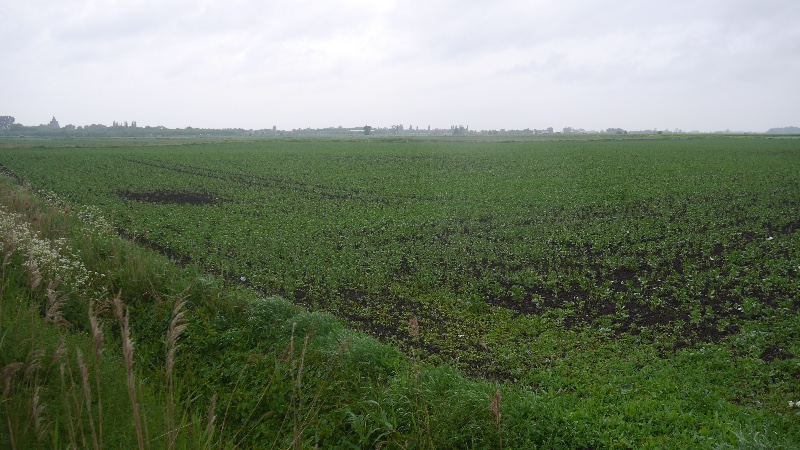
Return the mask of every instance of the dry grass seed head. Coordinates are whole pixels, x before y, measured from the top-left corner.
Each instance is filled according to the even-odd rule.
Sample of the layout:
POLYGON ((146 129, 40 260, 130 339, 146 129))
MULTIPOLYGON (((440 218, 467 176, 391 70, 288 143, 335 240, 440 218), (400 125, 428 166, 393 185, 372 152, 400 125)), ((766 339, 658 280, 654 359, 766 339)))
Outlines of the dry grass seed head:
POLYGON ((494 416, 497 424, 499 424, 501 420, 502 416, 501 409, 501 402, 502 398, 500 390, 497 390, 490 405, 490 409, 494 416))
POLYGON ((45 353, 44 349, 32 347, 27 356, 26 357, 26 367, 24 377, 28 379, 37 373, 42 367, 41 362, 43 358, 45 353))
POLYGON ((51 367, 58 361, 62 360, 62 359, 67 353, 67 349, 65 337, 64 335, 61 335, 59 344, 54 352, 53 357, 51 361, 50 366, 51 367))
POLYGON ((24 367, 24 364, 19 362, 10 363, 3 368, 2 375, 2 380, 4 392, 8 392, 10 388, 10 383, 11 379, 14 375, 16 373, 24 367))
POLYGON ((94 308, 95 301, 90 299, 88 312, 92 335, 93 348, 95 359, 99 360, 104 341, 104 333, 99 320, 99 315, 94 308))
POLYGON ((166 375, 169 380, 171 378, 174 366, 174 358, 177 347, 177 341, 180 335, 187 327, 184 317, 186 312, 185 308, 185 301, 178 301, 173 309, 173 316, 169 326, 167 340, 168 350, 166 360, 166 375))
POLYGON ((53 281, 48 284, 47 293, 47 303, 45 311, 45 321, 57 325, 64 325, 68 326, 69 322, 65 319, 63 317, 61 310, 64 303, 64 297, 58 293, 55 289, 58 284, 58 281, 53 281))
POLYGON ((81 377, 83 397, 85 401, 93 444, 95 449, 99 449, 99 445, 98 438, 95 427, 95 423, 92 411, 92 398, 91 389, 89 381, 88 367, 84 361, 82 351, 78 348, 76 351, 78 364, 81 377))
POLYGON ((133 419, 137 435, 137 442, 140 450, 145 449, 145 438, 143 434, 143 428, 136 391, 136 385, 134 376, 133 365, 134 343, 130 337, 129 320, 129 313, 127 309, 123 315, 123 310, 120 291, 115 297, 113 301, 115 312, 121 328, 122 336, 123 355, 126 368, 127 388, 133 412, 133 419))
POLYGON ((420 333, 420 330, 418 320, 416 316, 412 316, 409 320, 409 332, 412 337, 419 337, 420 333))
POLYGON ((33 254, 33 250, 30 250, 27 265, 28 270, 29 274, 30 286, 30 291, 32 292, 36 290, 42 281, 42 277, 37 264, 34 258, 33 254))
POLYGON ((185 306, 186 301, 177 302, 173 310, 173 316, 169 327, 168 342, 171 345, 175 345, 179 336, 187 327, 184 317, 186 313, 185 306))
POLYGON ((216 418, 216 414, 215 414, 217 399, 217 395, 215 392, 212 396, 207 417, 207 424, 205 432, 206 436, 210 436, 213 430, 215 424, 216 418))
POLYGON ((31 418, 34 425, 34 431, 38 443, 42 444, 44 441, 47 429, 43 414, 46 404, 40 402, 40 398, 41 386, 35 386, 31 404, 31 418))
POLYGON ((83 354, 80 348, 76 348, 76 355, 79 369, 82 379, 85 391, 88 391, 88 368, 84 361, 83 354))
POLYGON ((123 311, 121 299, 121 293, 118 293, 114 298, 113 302, 115 315, 119 322, 122 327, 123 321, 123 311))
POLYGON ((128 370, 132 370, 132 357, 134 349, 134 344, 130 336, 129 321, 129 313, 127 307, 123 313, 123 307, 121 299, 121 293, 114 297, 113 303, 115 308, 115 313, 121 328, 122 335, 123 353, 126 361, 126 365, 129 365, 128 370))

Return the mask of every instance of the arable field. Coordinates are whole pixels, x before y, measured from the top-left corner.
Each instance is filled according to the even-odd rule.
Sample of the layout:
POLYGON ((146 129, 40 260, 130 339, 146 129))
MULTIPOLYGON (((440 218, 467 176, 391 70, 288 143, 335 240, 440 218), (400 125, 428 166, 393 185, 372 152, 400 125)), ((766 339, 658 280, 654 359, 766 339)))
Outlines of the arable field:
POLYGON ((92 205, 122 233, 183 263, 194 263, 226 279, 231 287, 243 285, 269 295, 277 294, 311 310, 326 310, 351 325, 430 363, 451 365, 478 379, 489 379, 562 400, 566 423, 584 423, 586 432, 605 426, 627 436, 641 433, 666 436, 660 441, 620 441, 619 446, 666 443, 670 433, 688 433, 680 442, 719 443, 721 436, 737 436, 741 445, 800 442, 800 361, 800 139, 773 139, 757 136, 634 137, 612 139, 434 140, 347 139, 222 141, 0 140, 0 162, 4 170, 50 198, 68 205, 92 205))

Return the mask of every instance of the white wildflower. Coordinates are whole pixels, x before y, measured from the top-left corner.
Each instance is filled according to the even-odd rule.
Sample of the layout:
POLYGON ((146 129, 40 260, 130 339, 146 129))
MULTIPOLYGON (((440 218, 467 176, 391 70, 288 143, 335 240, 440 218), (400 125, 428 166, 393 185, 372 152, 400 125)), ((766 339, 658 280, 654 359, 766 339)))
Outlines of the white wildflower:
POLYGON ((50 240, 40 238, 38 233, 30 229, 28 224, 20 214, 10 213, 0 206, 0 239, 6 247, 13 248, 21 254, 28 255, 43 276, 51 280, 60 280, 63 286, 77 289, 86 284, 89 279, 89 272, 78 258, 68 250, 65 238, 50 240))
POLYGON ((99 208, 93 205, 89 205, 82 207, 76 211, 76 215, 94 231, 97 231, 105 233, 112 233, 113 227, 99 208))

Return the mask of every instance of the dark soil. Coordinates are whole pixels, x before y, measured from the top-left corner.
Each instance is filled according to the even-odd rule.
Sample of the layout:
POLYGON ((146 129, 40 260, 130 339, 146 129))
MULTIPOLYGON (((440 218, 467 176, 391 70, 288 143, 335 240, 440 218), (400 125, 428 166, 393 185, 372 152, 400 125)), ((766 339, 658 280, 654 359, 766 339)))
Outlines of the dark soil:
POLYGON ((0 173, 4 174, 10 177, 15 180, 18 184, 22 186, 26 186, 27 185, 24 179, 19 176, 15 173, 6 167, 4 165, 0 164, 0 173))
POLYGON ((197 206, 211 204, 217 204, 221 202, 220 198, 210 193, 180 192, 172 191, 139 192, 125 191, 118 191, 118 196, 127 200, 149 203, 162 204, 172 204, 197 206))

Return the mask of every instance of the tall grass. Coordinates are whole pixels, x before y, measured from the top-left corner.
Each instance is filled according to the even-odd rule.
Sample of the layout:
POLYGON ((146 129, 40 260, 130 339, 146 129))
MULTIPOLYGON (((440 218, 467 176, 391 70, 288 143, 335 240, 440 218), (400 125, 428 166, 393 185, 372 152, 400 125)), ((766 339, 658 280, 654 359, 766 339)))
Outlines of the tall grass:
MULTIPOLYGON (((145 406, 152 416, 173 415, 179 401, 172 388, 165 397, 158 386, 144 383, 141 374, 134 368, 134 350, 128 315, 122 301, 122 295, 115 296, 112 302, 117 312, 120 334, 112 338, 120 343, 120 351, 106 348, 107 327, 102 317, 109 312, 104 303, 94 300, 92 296, 102 296, 109 286, 103 284, 104 278, 86 267, 94 268, 98 259, 79 260, 64 240, 53 240, 46 237, 70 235, 69 227, 77 224, 64 217, 64 213, 46 205, 23 190, 3 184, 0 211, 0 238, 3 244, 3 263, 0 278, 0 364, 2 374, 4 426, 0 431, 0 440, 12 448, 70 447, 75 448, 129 448, 133 438, 139 449, 154 447, 145 437, 146 433, 140 412, 145 406), (128 396, 126 403, 120 395, 120 385, 125 385, 128 396), (126 422, 125 417, 132 418, 133 430, 119 424, 126 422), (147 393, 137 392, 137 386, 144 386, 147 393), (88 330, 75 324, 88 323, 88 330), (76 316, 82 311, 87 315, 84 319, 76 316), (103 428, 115 430, 109 435, 103 428)), ((185 447, 195 447, 196 437, 187 432, 181 434, 171 429, 168 448, 174 448, 178 442, 185 447)), ((186 327, 179 315, 169 330, 172 344, 186 327)), ((175 349, 173 345, 165 363, 171 372, 175 349)), ((192 410, 178 406, 183 415, 189 416, 192 410)), ((117 246, 125 248, 126 244, 121 240, 117 246)), ((133 268, 142 263, 130 263, 133 268)))

